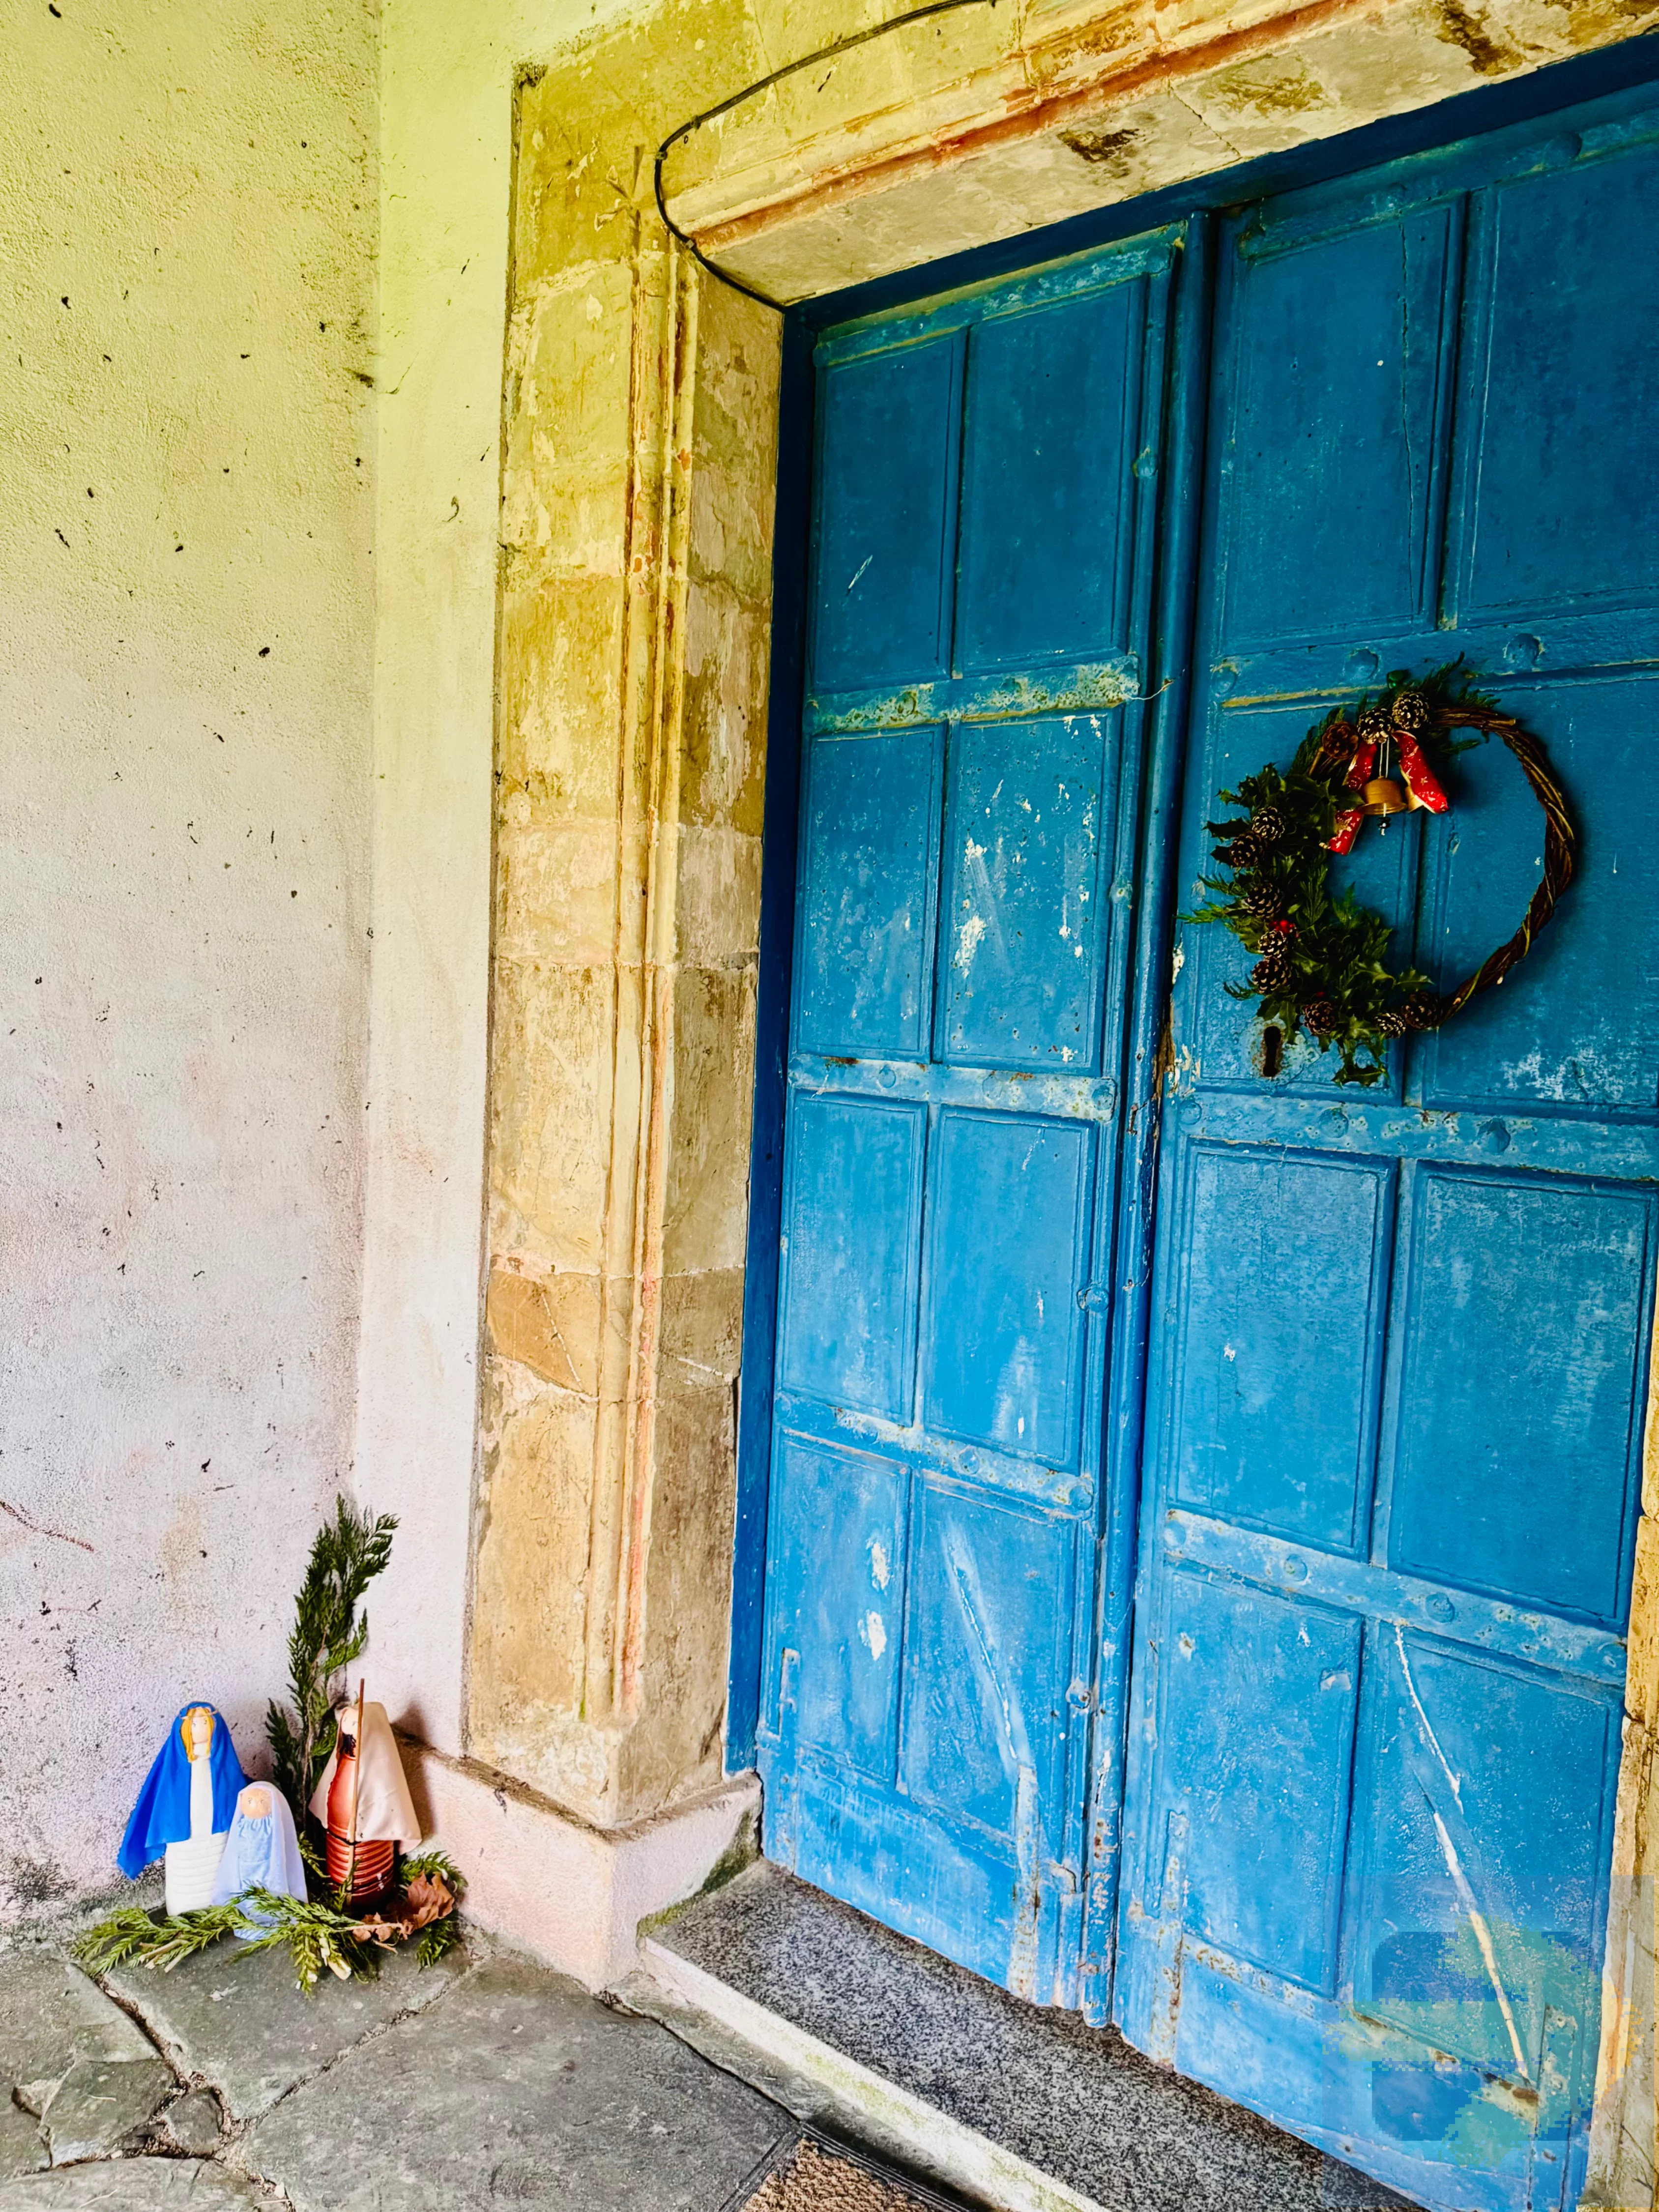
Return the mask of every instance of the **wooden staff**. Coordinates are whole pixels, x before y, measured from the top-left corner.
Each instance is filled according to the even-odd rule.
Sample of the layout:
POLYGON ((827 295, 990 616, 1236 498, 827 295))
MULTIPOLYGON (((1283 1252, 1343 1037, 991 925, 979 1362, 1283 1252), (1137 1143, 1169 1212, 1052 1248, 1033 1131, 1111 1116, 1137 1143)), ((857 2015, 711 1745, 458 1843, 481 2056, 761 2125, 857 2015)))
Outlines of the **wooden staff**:
POLYGON ((363 1754, 364 1678, 360 1678, 355 1741, 354 1768, 352 1780, 347 1882, 349 1897, 355 1902, 359 1814, 363 1754))

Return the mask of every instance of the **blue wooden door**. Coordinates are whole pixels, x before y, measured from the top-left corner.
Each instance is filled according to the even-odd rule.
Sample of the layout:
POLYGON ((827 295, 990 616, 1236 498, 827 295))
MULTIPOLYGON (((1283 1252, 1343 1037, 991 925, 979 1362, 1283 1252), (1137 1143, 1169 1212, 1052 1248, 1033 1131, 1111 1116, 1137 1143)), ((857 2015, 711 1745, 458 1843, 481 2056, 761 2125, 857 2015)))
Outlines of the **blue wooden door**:
POLYGON ((1149 623, 1172 239, 1162 235, 829 335, 817 349, 815 530, 788 1080, 760 1749, 770 1856, 1000 1983, 1044 2002, 1078 2002, 1084 1959, 1085 1819, 1096 1662, 1097 1542, 1108 1482, 1103 1436, 1149 623))
MULTIPOLYGON (((1577 2196, 1593 2078, 1659 1206, 1659 845, 1652 830, 1659 680, 1659 465, 1653 409, 1659 337, 1659 116, 1631 98, 1254 207, 1220 225, 1200 605, 1181 861, 1189 904, 1218 787, 1291 753, 1322 709, 1386 672, 1467 655, 1546 744, 1581 825, 1581 874, 1530 959, 1443 1031, 1400 1050, 1378 1091, 1340 1090, 1305 1048, 1267 1079, 1262 1040, 1222 989, 1249 958, 1218 928, 1181 929, 1163 1156, 1116 2007, 1139 2045, 1436 2207, 1556 2207, 1577 2196)), ((1449 983, 1510 933, 1539 874, 1542 823, 1514 763, 1494 743, 1456 763, 1454 813, 1365 828, 1351 878, 1396 922, 1395 951, 1449 983)))

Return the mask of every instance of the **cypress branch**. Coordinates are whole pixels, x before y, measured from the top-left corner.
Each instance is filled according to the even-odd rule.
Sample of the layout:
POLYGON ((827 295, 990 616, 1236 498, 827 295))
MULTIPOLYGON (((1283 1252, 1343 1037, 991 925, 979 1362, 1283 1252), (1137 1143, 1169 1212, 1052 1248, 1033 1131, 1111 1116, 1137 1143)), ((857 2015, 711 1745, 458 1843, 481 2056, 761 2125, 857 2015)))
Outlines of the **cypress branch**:
POLYGON ((316 1780, 335 1745, 333 1708, 342 1671, 361 1656, 368 1642, 368 1620, 356 1610, 369 1583, 385 1569, 398 1521, 389 1515, 371 1520, 337 1496, 335 1516, 319 1528, 296 1601, 295 1620, 289 1645, 292 1712, 273 1701, 268 1708, 267 1729, 276 1781, 302 1825, 316 1780))

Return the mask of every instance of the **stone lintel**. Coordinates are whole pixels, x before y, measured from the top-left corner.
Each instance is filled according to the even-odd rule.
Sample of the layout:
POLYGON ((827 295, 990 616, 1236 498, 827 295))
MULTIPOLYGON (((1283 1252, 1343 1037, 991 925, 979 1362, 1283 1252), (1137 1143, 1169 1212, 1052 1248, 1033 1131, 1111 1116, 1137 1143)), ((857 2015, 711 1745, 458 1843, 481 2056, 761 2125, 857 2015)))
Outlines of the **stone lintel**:
POLYGON ((1264 155, 1337 135, 1637 33, 1659 19, 1652 4, 1558 6, 1550 0, 1498 0, 1475 11, 1444 0, 1190 1, 1185 7, 1145 0, 1088 0, 1060 8, 964 12, 977 26, 944 47, 921 26, 858 48, 813 98, 793 80, 678 142, 665 176, 669 213, 717 265, 780 301, 796 301, 1075 216, 1264 155))

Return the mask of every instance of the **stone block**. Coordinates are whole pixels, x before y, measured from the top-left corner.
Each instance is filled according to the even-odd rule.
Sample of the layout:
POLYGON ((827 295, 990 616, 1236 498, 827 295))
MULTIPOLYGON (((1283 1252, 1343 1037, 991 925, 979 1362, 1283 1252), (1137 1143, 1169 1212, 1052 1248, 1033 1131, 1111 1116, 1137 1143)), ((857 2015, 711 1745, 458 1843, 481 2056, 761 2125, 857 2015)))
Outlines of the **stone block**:
POLYGON ((743 1324, 744 1270, 736 1267, 665 1277, 661 1289, 659 1386, 668 1389, 716 1382, 729 1388, 738 1374, 743 1324))
POLYGON ((505 1264, 493 1266, 487 1291, 486 1311, 491 1347, 497 1357, 527 1366, 537 1377, 564 1389, 591 1395, 599 1389, 600 1282, 597 1274, 568 1273, 545 1277, 519 1272, 505 1264))
POLYGON ((512 1249, 533 1258, 542 1272, 594 1270, 602 1261, 611 1166, 614 1026, 619 1009, 614 969, 498 959, 495 964, 492 1054, 490 1159, 492 1250, 512 1249))
POLYGON ((92 2059, 78 2061, 63 2079, 45 2107, 40 2123, 55 2166, 112 2154, 148 2124, 174 2083, 172 2071, 161 2058, 153 2055, 144 2058, 121 2060, 92 2059))
MULTIPOLYGON (((722 580, 692 579, 687 592, 679 813, 682 823, 727 825, 757 838, 763 829, 771 620, 768 603, 739 598, 722 580)), ((697 479, 693 489, 693 532, 696 543, 702 496, 697 479)))
POLYGON ((726 1710, 735 1471, 735 1395, 730 1384, 707 1379, 687 1385, 660 1379, 656 1412, 639 1714, 621 1747, 620 1810, 624 1818, 658 1814, 684 1797, 715 1787, 722 1770, 722 1726, 726 1710))
POLYGON ((283 2190, 297 2212, 456 2212, 509 2202, 599 2212, 706 2212, 726 2201, 792 2124, 758 2093, 714 2069, 662 2030, 599 2005, 573 1984, 525 1962, 501 1960, 482 1966, 441 2005, 397 2026, 263 2118, 242 2141, 241 2154, 252 2169, 283 2190))
POLYGON ((623 678, 623 637, 627 595, 620 577, 557 574, 510 580, 503 592, 501 613, 501 707, 497 763, 505 787, 526 793, 538 819, 568 813, 600 817, 615 810, 617 772, 617 708, 623 678))
POLYGON ((629 908, 640 903, 636 887, 645 882, 645 838, 642 824, 618 826, 614 817, 538 821, 522 794, 507 795, 497 823, 495 891, 497 959, 598 967, 613 960, 618 952, 619 896, 629 908))
POLYGON ((582 1702, 586 1628, 587 1581, 598 1408, 593 1400, 553 1390, 534 1390, 495 1370, 493 1363, 486 1389, 481 1527, 476 1562, 471 1694, 473 1725, 486 1755, 497 1758, 501 1730, 549 1706, 574 1713, 582 1702))
POLYGON ((200 1954, 166 1973, 135 1967, 120 1969, 107 1978, 172 2055, 179 2070, 215 2087, 233 2118, 241 2121, 265 2110, 295 2086, 322 2070, 370 2033, 404 2013, 428 2006, 465 1974, 471 1962, 463 1948, 422 1971, 408 1947, 389 1951, 376 1979, 342 1982, 326 1976, 310 1996, 297 1988, 292 1963, 284 1949, 251 1954, 228 1942, 200 1954))
POLYGON ((760 836, 723 827, 681 827, 678 837, 677 958, 685 964, 741 969, 757 959, 760 894, 763 854, 760 836))
POLYGON ((501 534, 504 544, 544 554, 562 571, 621 576, 629 561, 635 271, 625 259, 594 260, 529 289, 515 301, 507 331, 506 441, 502 477, 501 534))
POLYGON ((754 972, 686 967, 675 978, 672 1137, 662 1231, 661 1265, 664 1274, 743 1266, 747 1232, 747 1186, 752 1104, 756 977, 754 972))

